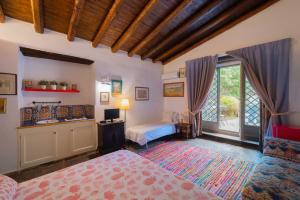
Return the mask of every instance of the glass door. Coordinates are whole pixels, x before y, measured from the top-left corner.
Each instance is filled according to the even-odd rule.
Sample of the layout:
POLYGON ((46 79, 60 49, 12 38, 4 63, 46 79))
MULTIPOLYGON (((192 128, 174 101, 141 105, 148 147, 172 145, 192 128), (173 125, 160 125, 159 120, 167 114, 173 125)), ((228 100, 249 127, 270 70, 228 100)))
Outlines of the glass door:
POLYGON ((219 91, 219 86, 218 82, 219 78, 219 74, 217 70, 216 70, 212 84, 210 88, 204 109, 202 111, 203 129, 210 132, 218 132, 219 116, 219 91))
POLYGON ((260 121, 260 100, 250 83, 243 73, 243 77, 245 81, 243 83, 244 88, 242 91, 242 100, 243 98, 242 104, 241 121, 242 121, 241 125, 242 131, 241 139, 244 140, 248 140, 257 142, 259 141, 260 121))
POLYGON ((258 141, 260 122, 260 101, 254 90, 245 76, 243 68, 239 61, 227 63, 218 66, 210 89, 206 103, 202 112, 203 126, 203 130, 211 133, 219 133, 237 137, 243 140, 258 141))

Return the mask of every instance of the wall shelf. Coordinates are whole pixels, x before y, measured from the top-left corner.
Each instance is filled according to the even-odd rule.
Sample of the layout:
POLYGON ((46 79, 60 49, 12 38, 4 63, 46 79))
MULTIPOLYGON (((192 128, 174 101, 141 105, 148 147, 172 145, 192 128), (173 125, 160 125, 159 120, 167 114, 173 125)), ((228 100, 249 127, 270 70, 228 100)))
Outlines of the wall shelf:
POLYGON ((22 91, 29 92, 52 92, 67 93, 80 93, 80 91, 78 90, 64 90, 56 89, 58 90, 45 89, 45 90, 37 88, 24 88, 26 89, 22 89, 22 91))
POLYGON ((94 61, 92 60, 87 59, 73 56, 66 55, 49 52, 39 50, 35 49, 32 49, 24 47, 20 47, 20 50, 24 56, 34 57, 39 58, 55 60, 68 62, 82 64, 90 65, 94 63, 94 61))

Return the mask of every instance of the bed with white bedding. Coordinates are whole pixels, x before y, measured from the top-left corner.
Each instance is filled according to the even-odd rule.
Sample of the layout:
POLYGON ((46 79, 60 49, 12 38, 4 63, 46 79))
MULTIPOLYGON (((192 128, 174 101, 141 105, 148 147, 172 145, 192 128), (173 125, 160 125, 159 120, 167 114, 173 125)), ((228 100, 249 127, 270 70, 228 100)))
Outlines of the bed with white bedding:
POLYGON ((139 125, 128 128, 126 132, 126 139, 130 140, 139 144, 140 145, 144 145, 148 143, 148 142, 162 137, 165 136, 174 134, 176 132, 174 123, 160 122, 158 123, 152 123, 139 125))

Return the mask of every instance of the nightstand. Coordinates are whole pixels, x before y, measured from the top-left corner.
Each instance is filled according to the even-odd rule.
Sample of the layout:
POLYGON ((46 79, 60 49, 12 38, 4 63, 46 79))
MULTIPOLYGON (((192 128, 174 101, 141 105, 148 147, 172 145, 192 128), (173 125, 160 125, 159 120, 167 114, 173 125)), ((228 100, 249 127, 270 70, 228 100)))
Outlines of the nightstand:
POLYGON ((192 124, 186 123, 179 123, 175 124, 176 131, 176 135, 187 139, 192 138, 192 124))

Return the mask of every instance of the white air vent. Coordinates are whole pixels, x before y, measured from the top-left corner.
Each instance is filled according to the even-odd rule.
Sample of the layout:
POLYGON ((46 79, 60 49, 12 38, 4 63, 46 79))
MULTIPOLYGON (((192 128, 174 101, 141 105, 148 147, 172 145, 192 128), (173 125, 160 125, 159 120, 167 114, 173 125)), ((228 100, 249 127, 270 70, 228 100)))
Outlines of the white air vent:
POLYGON ((121 76, 113 75, 103 75, 105 76, 101 76, 100 81, 102 84, 111 85, 111 81, 114 80, 122 80, 122 77, 121 76))
POLYGON ((111 83, 111 76, 107 75, 103 76, 102 76, 100 80, 101 83, 104 84, 110 85, 111 83))
POLYGON ((162 74, 162 80, 164 80, 177 79, 178 77, 178 72, 174 71, 176 72, 170 72, 162 74))

